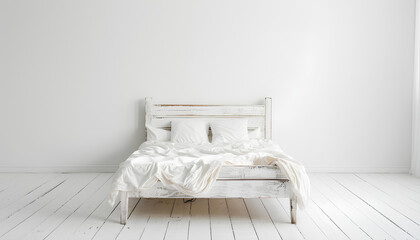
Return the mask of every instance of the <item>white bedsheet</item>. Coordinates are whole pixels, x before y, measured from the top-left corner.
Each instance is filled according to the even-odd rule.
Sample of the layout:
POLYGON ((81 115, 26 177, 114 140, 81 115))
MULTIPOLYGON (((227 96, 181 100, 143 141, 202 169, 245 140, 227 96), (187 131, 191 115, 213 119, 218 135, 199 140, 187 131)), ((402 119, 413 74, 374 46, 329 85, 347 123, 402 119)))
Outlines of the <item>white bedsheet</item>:
POLYGON ((181 192, 190 195, 198 194, 210 189, 217 177, 222 165, 276 165, 283 171, 290 180, 292 186, 292 190, 295 194, 300 207, 304 207, 310 191, 310 183, 304 167, 301 163, 284 154, 278 145, 269 140, 259 139, 254 139, 232 144, 206 144, 198 145, 148 141, 142 144, 139 149, 132 154, 127 160, 121 163, 113 181, 110 193, 109 204, 114 205, 119 192, 120 191, 140 192, 144 189, 152 187, 156 182, 161 181, 165 186, 174 188, 181 192))

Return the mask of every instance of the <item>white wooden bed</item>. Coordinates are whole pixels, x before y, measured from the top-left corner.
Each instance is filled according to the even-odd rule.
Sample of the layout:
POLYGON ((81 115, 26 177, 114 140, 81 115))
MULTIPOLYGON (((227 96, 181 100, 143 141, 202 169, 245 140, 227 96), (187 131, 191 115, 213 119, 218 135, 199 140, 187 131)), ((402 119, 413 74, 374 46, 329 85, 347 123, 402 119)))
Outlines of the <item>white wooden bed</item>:
MULTIPOLYGON (((126 224, 128 213, 128 204, 129 198, 134 196, 148 198, 271 198, 290 198, 290 207, 291 223, 296 224, 296 214, 297 206, 296 197, 293 195, 289 181, 285 175, 276 166, 235 166, 223 166, 215 183, 211 189, 205 193, 196 195, 187 195, 172 189, 168 189, 159 182, 151 188, 140 193, 120 192, 121 196, 121 214, 120 218, 121 224, 126 224)), ((271 139, 272 135, 272 102, 271 98, 265 98, 265 105, 242 105, 238 106, 226 105, 189 105, 169 104, 154 104, 151 98, 146 98, 145 113, 146 111, 146 125, 150 125, 159 128, 170 129, 171 124, 171 120, 183 118, 198 118, 203 119, 226 118, 248 118, 249 122, 248 125, 250 131, 259 128, 266 139, 271 139)))

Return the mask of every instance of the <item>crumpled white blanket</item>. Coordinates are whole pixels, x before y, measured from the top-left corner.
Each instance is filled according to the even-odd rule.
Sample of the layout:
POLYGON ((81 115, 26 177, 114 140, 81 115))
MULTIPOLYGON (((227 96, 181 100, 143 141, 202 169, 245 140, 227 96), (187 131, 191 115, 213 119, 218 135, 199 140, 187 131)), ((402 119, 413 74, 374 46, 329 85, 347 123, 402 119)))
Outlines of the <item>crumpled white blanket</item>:
POLYGON ((140 192, 144 189, 152 187, 156 182, 161 181, 166 187, 170 187, 189 195, 193 195, 205 192, 210 189, 217 177, 222 165, 277 165, 290 180, 293 191, 301 208, 304 207, 309 196, 310 188, 310 183, 304 167, 301 163, 284 154, 280 147, 271 140, 259 139, 253 139, 251 140, 228 144, 201 144, 199 145, 149 141, 142 144, 139 149, 132 154, 127 160, 121 163, 113 181, 110 193, 109 202, 113 206, 120 191, 140 192))

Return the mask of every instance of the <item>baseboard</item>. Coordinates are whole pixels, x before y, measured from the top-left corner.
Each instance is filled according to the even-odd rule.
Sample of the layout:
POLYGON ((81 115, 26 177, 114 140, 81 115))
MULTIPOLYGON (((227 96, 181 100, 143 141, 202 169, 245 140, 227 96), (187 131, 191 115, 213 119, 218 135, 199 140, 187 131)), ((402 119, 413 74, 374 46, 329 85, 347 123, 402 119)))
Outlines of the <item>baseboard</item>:
MULTIPOLYGON (((73 166, 49 166, 27 167, 0 166, 0 172, 10 172, 36 173, 47 172, 59 173, 80 172, 114 172, 118 169, 118 165, 75 165, 73 166)), ((391 167, 353 167, 340 167, 310 166, 306 166, 306 170, 309 172, 319 172, 342 173, 409 173, 409 166, 391 167)))
POLYGON ((331 173, 408 173, 410 168, 409 166, 389 167, 364 167, 360 166, 360 167, 356 166, 348 167, 337 167, 331 166, 333 167, 317 166, 308 166, 304 168, 306 168, 307 172, 321 172, 326 173, 324 172, 331 173))

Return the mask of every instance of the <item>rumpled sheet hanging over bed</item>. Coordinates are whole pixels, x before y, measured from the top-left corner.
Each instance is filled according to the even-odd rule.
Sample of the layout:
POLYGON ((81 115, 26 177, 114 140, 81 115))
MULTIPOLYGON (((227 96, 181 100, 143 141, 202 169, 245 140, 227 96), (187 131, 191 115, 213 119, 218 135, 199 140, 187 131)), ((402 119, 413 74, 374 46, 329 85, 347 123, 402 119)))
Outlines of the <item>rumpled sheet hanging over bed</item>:
POLYGON ((125 162, 121 163, 113 181, 110 194, 109 201, 111 205, 115 204, 119 191, 123 191, 140 192, 144 189, 152 187, 156 182, 160 181, 167 187, 173 188, 185 194, 192 195, 202 193, 210 189, 218 175, 222 165, 277 165, 290 180, 292 186, 292 190, 296 196, 300 207, 304 207, 309 195, 310 189, 310 183, 304 167, 301 163, 284 154, 280 147, 271 140, 261 139, 253 139, 246 141, 229 144, 205 144, 199 145, 149 141, 142 144, 139 149, 132 154, 125 162))

